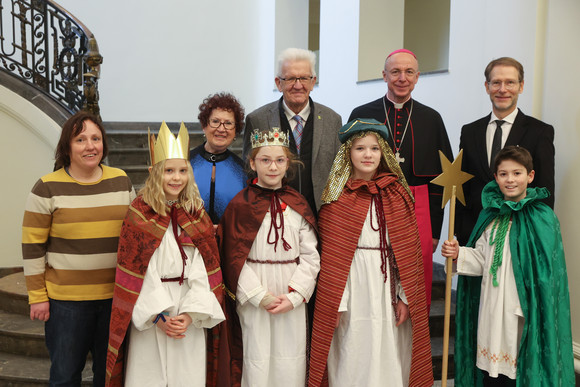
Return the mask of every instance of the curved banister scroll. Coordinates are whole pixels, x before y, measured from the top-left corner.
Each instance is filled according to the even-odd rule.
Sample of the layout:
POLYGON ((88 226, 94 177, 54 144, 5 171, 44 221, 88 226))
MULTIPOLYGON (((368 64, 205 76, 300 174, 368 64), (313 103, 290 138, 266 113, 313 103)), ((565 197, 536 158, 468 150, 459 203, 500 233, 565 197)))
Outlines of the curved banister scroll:
POLYGON ((0 70, 7 72, 45 92, 72 113, 82 109, 90 111, 99 117, 98 94, 98 81, 102 60, 97 43, 91 31, 61 6, 50 0, 0 0, 0 70))

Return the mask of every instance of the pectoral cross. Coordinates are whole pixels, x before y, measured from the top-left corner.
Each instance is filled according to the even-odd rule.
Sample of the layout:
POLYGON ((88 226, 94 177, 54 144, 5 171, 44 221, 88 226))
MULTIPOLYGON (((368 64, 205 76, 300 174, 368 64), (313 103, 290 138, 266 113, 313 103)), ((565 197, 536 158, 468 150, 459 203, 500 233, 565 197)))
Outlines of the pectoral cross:
POLYGON ((400 157, 400 154, 398 150, 395 154, 395 158, 398 163, 404 163, 405 159, 405 158, 400 157))

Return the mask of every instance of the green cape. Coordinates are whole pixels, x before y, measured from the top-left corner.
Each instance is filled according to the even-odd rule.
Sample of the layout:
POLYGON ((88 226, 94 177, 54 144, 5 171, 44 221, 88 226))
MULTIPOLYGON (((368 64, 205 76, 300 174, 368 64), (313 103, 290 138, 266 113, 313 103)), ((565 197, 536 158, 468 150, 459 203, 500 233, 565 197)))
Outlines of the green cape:
MULTIPOLYGON (((569 294, 565 260, 558 219, 550 207, 539 201, 549 195, 547 188, 528 188, 525 198, 518 202, 505 201, 496 181, 486 184, 482 194, 483 209, 473 230, 467 246, 473 247, 483 232, 495 217, 511 211, 512 224, 509 236, 513 268, 519 300, 525 319, 517 361, 517 386, 575 386, 569 294)), ((455 386, 482 386, 482 373, 475 365, 477 342, 477 329, 481 284, 481 277, 459 276, 457 290, 455 353, 455 386)))

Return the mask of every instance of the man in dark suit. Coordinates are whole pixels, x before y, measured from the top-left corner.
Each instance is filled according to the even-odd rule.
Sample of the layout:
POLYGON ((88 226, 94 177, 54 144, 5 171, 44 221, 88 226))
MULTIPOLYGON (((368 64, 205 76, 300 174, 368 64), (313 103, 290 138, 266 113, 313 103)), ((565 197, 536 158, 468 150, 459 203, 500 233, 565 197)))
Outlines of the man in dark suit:
POLYGON ((275 82, 282 96, 279 100, 263 106, 247 115, 244 135, 243 158, 247 161, 252 150, 250 139, 253 129, 268 130, 273 127, 278 127, 283 131, 294 135, 289 135, 291 152, 299 155, 299 159, 304 163, 304 168, 299 168, 297 175, 289 184, 304 195, 315 214, 321 205, 321 196, 326 183, 335 156, 340 145, 338 137, 338 131, 342 126, 341 117, 331 109, 321 104, 313 102, 309 95, 315 85, 316 79, 315 66, 316 56, 312 51, 294 48, 288 48, 281 53, 278 59, 278 68, 275 82))
POLYGON ((461 132, 460 147, 463 151, 463 160, 462 169, 475 177, 463 185, 467 207, 458 204, 456 228, 458 240, 461 245, 466 244, 482 208, 481 195, 484 186, 494 178, 491 167, 494 157, 501 148, 508 145, 517 145, 525 148, 532 154, 535 173, 535 179, 530 186, 546 187, 552 195, 545 201, 552 209, 554 204, 554 130, 552 126, 524 114, 517 106, 518 95, 523 92, 524 82, 524 73, 523 66, 513 58, 504 57, 491 61, 485 69, 485 87, 492 104, 492 113, 463 127, 461 132))

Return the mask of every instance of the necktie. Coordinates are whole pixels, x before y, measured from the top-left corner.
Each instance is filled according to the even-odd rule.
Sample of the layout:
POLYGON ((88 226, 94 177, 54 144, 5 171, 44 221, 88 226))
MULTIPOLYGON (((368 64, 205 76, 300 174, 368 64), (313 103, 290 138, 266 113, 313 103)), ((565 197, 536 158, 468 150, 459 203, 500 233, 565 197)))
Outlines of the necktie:
POLYGON ((293 128, 293 133, 298 153, 299 155, 300 153, 300 148, 301 140, 303 132, 303 128, 302 119, 299 115, 295 115, 293 118, 297 123, 294 129, 293 128))
POLYGON ((493 167, 495 158, 501 149, 502 147, 502 130, 501 126, 506 122, 503 120, 496 120, 496 130, 493 138, 492 145, 490 163, 490 167, 493 167))

